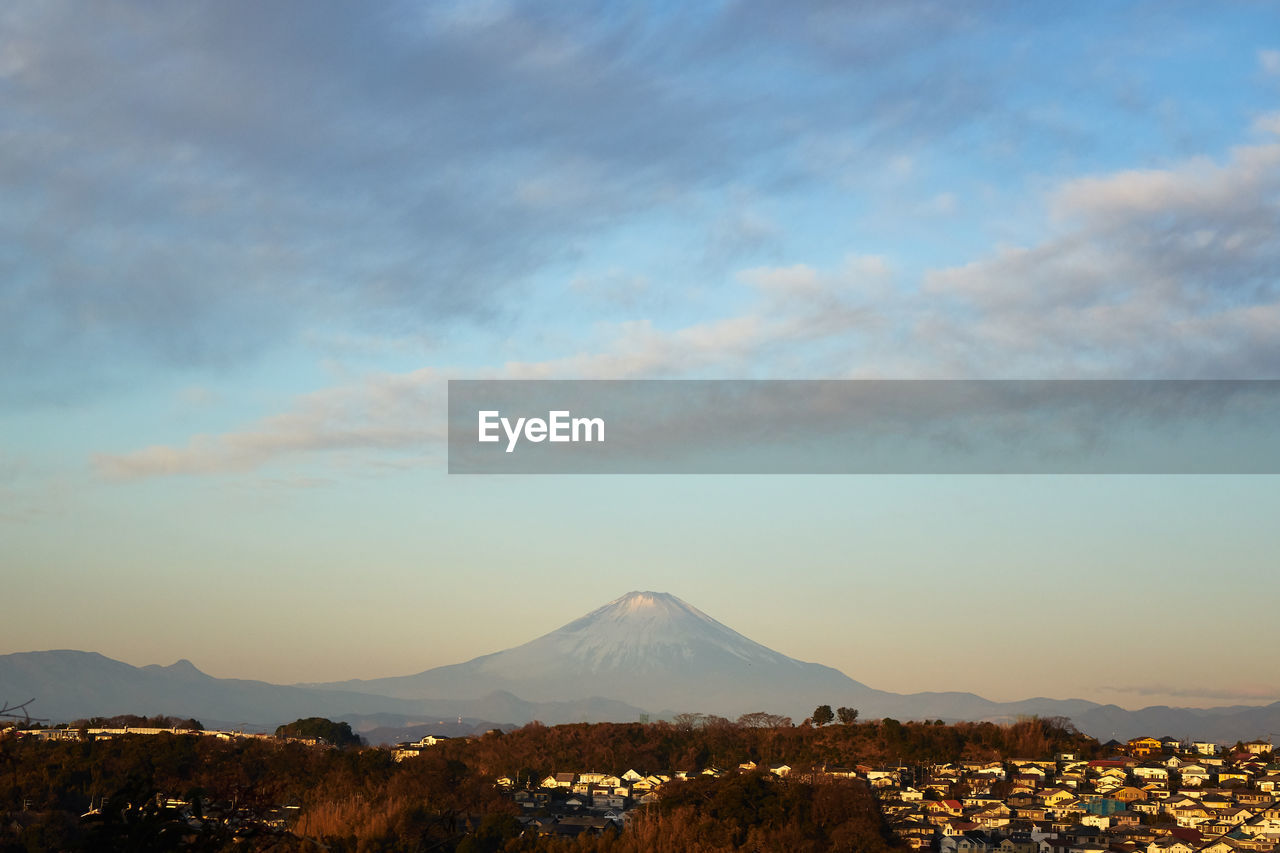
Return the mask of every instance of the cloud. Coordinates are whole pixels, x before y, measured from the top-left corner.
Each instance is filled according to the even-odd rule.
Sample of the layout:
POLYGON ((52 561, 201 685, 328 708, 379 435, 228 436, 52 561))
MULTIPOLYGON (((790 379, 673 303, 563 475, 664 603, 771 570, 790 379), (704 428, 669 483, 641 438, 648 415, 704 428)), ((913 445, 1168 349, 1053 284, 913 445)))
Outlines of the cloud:
POLYGON ((1258 116, 1254 121, 1253 126, 1254 130, 1263 133, 1280 136, 1280 112, 1273 112, 1258 116))
MULTIPOLYGON (((541 270, 575 257, 595 234, 688 208, 689 198, 733 186, 748 172, 771 182, 806 125, 856 122, 894 79, 887 67, 930 49, 930 36, 956 31, 960 17, 921 7, 836 16, 825 6, 669 12, 659 20, 521 3, 434 9, 207 2, 140 10, 128 3, 77 4, 56 1, 7 6, 0 44, 0 107, 7 117, 0 166, 0 358, 31 379, 20 391, 37 396, 55 379, 82 392, 102 383, 75 381, 88 371, 101 381, 158 370, 241 364, 328 323, 339 322, 352 334, 401 334, 518 312, 541 270), (805 83, 822 79, 790 71, 787 90, 725 87, 749 56, 764 70, 831 62, 876 72, 859 80, 867 102, 851 112, 849 97, 805 83), (858 47, 835 36, 832 25, 858 37, 858 47)), ((690 222, 724 262, 773 239, 774 225, 756 213, 690 222)), ((939 114, 928 87, 915 94, 918 120, 939 114)))
POLYGON ((437 372, 425 369, 404 374, 376 375, 358 383, 321 390, 297 397, 288 411, 262 419, 244 428, 218 435, 197 435, 181 447, 157 445, 121 454, 99 453, 92 460, 96 473, 110 480, 127 480, 158 476, 212 474, 254 470, 281 458, 334 451, 376 451, 417 454, 444 437, 445 382, 437 372))
POLYGON ((1263 71, 1269 74, 1280 74, 1280 50, 1270 49, 1263 49, 1258 51, 1258 62, 1263 71))
MULTIPOLYGON (((1164 170, 1125 171, 1064 181, 1046 197, 1046 215, 1053 228, 1044 241, 1030 246, 1001 248, 966 265, 927 271, 916 290, 904 286, 883 256, 850 256, 840 267, 827 271, 805 264, 744 269, 738 277, 750 298, 740 311, 666 330, 645 319, 601 326, 594 348, 564 357, 469 371, 468 376, 512 378, 819 377, 1056 378, 1272 378, 1280 373, 1280 284, 1280 143, 1235 148, 1221 163, 1200 157, 1164 170)), ((342 448, 402 451, 443 435, 441 371, 426 369, 305 395, 287 412, 225 435, 195 437, 186 447, 156 447, 94 459, 99 472, 112 478, 254 469, 283 456, 342 448)))
POLYGON ((1165 685, 1124 686, 1122 687, 1108 686, 1098 687, 1100 691, 1131 694, 1143 696, 1161 696, 1248 702, 1273 702, 1280 696, 1280 691, 1273 687, 1256 685, 1222 688, 1177 688, 1165 685))
POLYGON ((1168 169, 1121 172, 1067 181, 1050 194, 1047 207, 1057 228, 1042 242, 1026 247, 1006 247, 966 265, 933 271, 925 276, 923 293, 934 304, 917 322, 917 336, 964 375, 1051 375, 1210 378, 1262 378, 1280 374, 1280 355, 1274 337, 1280 317, 1280 282, 1273 276, 1280 263, 1280 143, 1235 148, 1223 163, 1199 157, 1168 169))
MULTIPOLYGON (((159 445, 124 453, 99 453, 91 460, 98 475, 115 481, 159 476, 215 474, 256 470, 283 459, 335 451, 361 451, 395 455, 418 453, 445 437, 446 378, 498 378, 521 379, 572 378, 612 379, 676 377, 694 375, 744 376, 766 351, 807 347, 820 338, 839 337, 863 320, 862 302, 891 274, 883 258, 851 256, 836 273, 819 273, 806 267, 749 269, 741 277, 756 300, 744 313, 669 330, 657 329, 649 319, 610 324, 602 329, 599 350, 534 362, 515 361, 485 369, 454 370, 426 368, 402 374, 375 374, 357 382, 300 395, 286 411, 220 435, 197 435, 181 446, 159 445)), ((818 360, 812 369, 825 369, 818 360)))

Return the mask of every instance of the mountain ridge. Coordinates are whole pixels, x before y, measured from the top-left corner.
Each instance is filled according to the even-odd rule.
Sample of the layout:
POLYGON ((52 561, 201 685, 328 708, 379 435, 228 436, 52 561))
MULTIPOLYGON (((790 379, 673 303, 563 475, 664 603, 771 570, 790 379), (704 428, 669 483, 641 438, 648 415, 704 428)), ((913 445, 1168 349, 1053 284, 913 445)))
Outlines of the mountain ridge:
POLYGON ((833 668, 795 659, 755 642, 671 594, 648 591, 632 591, 523 645, 407 676, 307 685, 329 689, 358 690, 405 698, 478 695, 501 689, 534 701, 554 701, 584 689, 589 695, 609 696, 640 707, 669 708, 736 716, 771 704, 794 717, 834 692, 869 698, 881 694, 833 668))
POLYGON ((157 714, 251 723, 266 728, 304 716, 381 720, 377 725, 404 726, 435 718, 461 717, 498 724, 630 721, 661 711, 709 713, 730 717, 761 710, 802 719, 821 703, 858 708, 862 718, 1012 721, 1028 714, 1069 717, 1078 728, 1103 740, 1155 733, 1232 742, 1280 731, 1280 704, 1201 709, 1154 706, 1134 711, 1080 699, 1035 698, 1000 703, 966 692, 891 693, 874 689, 822 664, 801 661, 759 644, 669 593, 635 590, 524 644, 457 663, 399 677, 290 685, 209 676, 184 657, 171 664, 135 667, 100 654, 66 649, 0 655, 0 700, 20 702, 35 696, 33 715, 57 721, 125 713, 157 714))

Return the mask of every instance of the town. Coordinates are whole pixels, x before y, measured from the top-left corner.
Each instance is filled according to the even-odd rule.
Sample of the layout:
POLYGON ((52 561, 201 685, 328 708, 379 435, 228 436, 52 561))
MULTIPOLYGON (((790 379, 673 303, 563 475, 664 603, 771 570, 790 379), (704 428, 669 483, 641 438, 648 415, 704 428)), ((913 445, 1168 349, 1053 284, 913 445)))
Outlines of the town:
MULTIPOLYGON (((894 834, 909 848, 947 853, 1179 853, 1275 850, 1280 838, 1280 765, 1272 761, 1272 744, 1255 740, 1229 752, 1210 742, 1185 743, 1173 738, 1140 737, 1123 744, 1113 741, 1103 745, 1108 757, 1086 760, 1072 753, 1060 753, 1051 760, 1020 759, 913 766, 821 766, 801 769, 784 763, 760 767, 748 761, 734 767, 642 773, 630 767, 618 774, 586 770, 555 773, 528 787, 505 775, 496 781, 529 813, 521 822, 548 833, 571 834, 625 822, 634 809, 659 800, 664 785, 693 778, 762 771, 778 779, 860 779, 875 791, 894 834)), ((435 737, 398 747, 398 756, 416 755, 440 741, 435 737)))
MULTIPOLYGON (((743 716, 736 722, 694 713, 654 724, 591 724, 499 730, 468 736, 429 735, 389 747, 362 747, 353 735, 344 747, 316 731, 351 736, 349 726, 315 718, 280 727, 274 735, 161 726, 72 726, 6 729, 0 743, 169 744, 186 737, 217 756, 218 744, 253 744, 259 765, 274 761, 282 748, 313 763, 358 755, 366 773, 389 778, 402 772, 429 785, 406 799, 428 808, 469 780, 490 793, 452 806, 454 841, 480 831, 485 814, 505 820, 502 839, 523 839, 524 849, 593 838, 601 843, 630 837, 698 786, 709 796, 719 787, 737 785, 738 795, 759 800, 782 792, 808 803, 826 792, 871 803, 886 846, 942 853, 1271 853, 1280 841, 1280 771, 1269 739, 1225 745, 1154 736, 1101 744, 1074 731, 1067 721, 1026 720, 1015 724, 859 721, 854 710, 840 708, 839 720, 824 706, 801 724, 763 713, 743 716), (960 756, 987 752, 981 759, 937 760, 939 742, 960 756), (722 757, 770 754, 771 760, 719 761, 722 757)), ((160 801, 190 826, 223 808, 236 832, 251 827, 283 837, 331 837, 333 802, 316 797, 314 786, 276 784, 256 817, 215 802, 197 803, 175 790, 157 790, 160 801)), ((737 816, 736 832, 753 818, 737 816)))

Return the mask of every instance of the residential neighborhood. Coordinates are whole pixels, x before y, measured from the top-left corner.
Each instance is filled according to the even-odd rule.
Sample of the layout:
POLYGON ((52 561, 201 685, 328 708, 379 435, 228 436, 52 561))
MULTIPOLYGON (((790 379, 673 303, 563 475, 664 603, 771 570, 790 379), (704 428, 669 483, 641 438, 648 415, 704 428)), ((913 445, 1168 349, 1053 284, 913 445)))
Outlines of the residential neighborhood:
POLYGON ((570 836, 625 824, 634 813, 661 798, 665 784, 698 777, 760 772, 773 779, 793 778, 808 781, 858 779, 874 790, 895 836, 908 848, 949 853, 1229 853, 1236 850, 1269 853, 1280 845, 1280 768, 1267 741, 1253 741, 1226 750, 1213 743, 1146 737, 1103 745, 1107 757, 1086 759, 1063 752, 1050 761, 1012 758, 1001 761, 910 766, 756 766, 753 761, 727 768, 642 770, 630 767, 615 773, 583 768, 526 780, 503 777, 496 781, 525 810, 520 822, 543 835, 570 836))
MULTIPOLYGON (((1165 737, 1138 737, 1123 743, 1111 740, 1091 757, 1063 751, 1049 759, 1008 757, 1000 760, 927 764, 825 764, 741 762, 735 765, 698 768, 561 768, 541 776, 499 776, 494 783, 520 810, 518 819, 526 833, 552 837, 572 837, 623 828, 632 818, 660 800, 667 785, 693 779, 755 773, 774 782, 860 782, 875 794, 891 832, 903 846, 940 853, 1222 853, 1238 850, 1271 853, 1280 845, 1280 768, 1268 739, 1230 745, 1165 737)), ((226 741, 246 739, 328 746, 322 739, 240 732, 151 726, 65 727, 6 730, 19 739, 101 741, 133 735, 194 735, 226 741)), ((396 764, 427 755, 451 743, 475 742, 479 736, 459 738, 430 734, 387 748, 396 764)))
POLYGON ((860 775, 876 788, 886 816, 898 837, 912 848, 947 853, 1102 853, 1181 853, 1274 850, 1280 839, 1280 765, 1273 762, 1270 743, 1257 741, 1226 752, 1209 743, 1182 743, 1175 739, 1145 737, 1103 745, 1107 756, 1086 761, 1071 753, 1058 754, 1053 761, 1009 759, 1000 762, 945 764, 920 768, 900 767, 887 774, 859 767, 860 775))

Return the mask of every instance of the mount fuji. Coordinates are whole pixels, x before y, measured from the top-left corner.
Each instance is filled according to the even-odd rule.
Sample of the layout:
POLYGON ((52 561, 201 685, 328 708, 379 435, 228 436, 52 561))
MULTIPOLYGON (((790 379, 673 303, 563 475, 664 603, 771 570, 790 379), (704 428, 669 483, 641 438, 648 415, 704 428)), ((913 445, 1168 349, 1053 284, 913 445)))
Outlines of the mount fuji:
POLYGON ((409 676, 325 684, 328 689, 356 690, 406 699, 479 698, 494 691, 505 691, 531 701, 553 701, 568 698, 605 697, 656 711, 696 711, 736 716, 756 709, 799 714, 838 697, 869 699, 884 694, 857 682, 833 668, 788 657, 751 640, 676 597, 662 592, 635 590, 543 636, 513 648, 409 676))
POLYGON ((629 593, 545 635, 517 647, 409 676, 304 686, 421 701, 448 701, 469 709, 501 696, 539 704, 573 701, 596 721, 634 719, 603 708, 606 701, 664 716, 682 712, 711 713, 731 718, 761 710, 803 719, 821 704, 857 707, 863 720, 879 718, 1012 721, 1024 715, 1069 717, 1081 730, 1102 737, 1130 737, 1155 731, 1228 740, 1254 736, 1280 727, 1280 702, 1266 706, 1233 706, 1209 709, 1154 707, 1133 711, 1080 699, 1033 698, 1014 702, 995 702, 969 692, 892 693, 871 688, 830 667, 798 660, 756 643, 671 594, 638 590, 629 593))
POLYGON ((1022 715, 1067 716, 1083 731, 1105 739, 1156 733, 1230 742, 1280 730, 1280 704, 1203 709, 1158 707, 1129 710, 1079 699, 1034 698, 1015 702, 995 702, 964 692, 891 693, 871 688, 830 667, 798 660, 754 642, 669 593, 631 592, 545 635, 513 648, 403 677, 288 686, 207 676, 185 661, 166 667, 136 667, 84 651, 48 651, 0 655, 0 701, 37 697, 33 713, 56 721, 120 713, 160 714, 259 724, 267 728, 300 716, 325 715, 372 727, 402 727, 460 716, 481 723, 634 721, 646 713, 661 717, 683 712, 709 713, 732 718, 757 710, 804 719, 820 704, 858 708, 862 719, 882 718, 1010 721, 1022 715))

